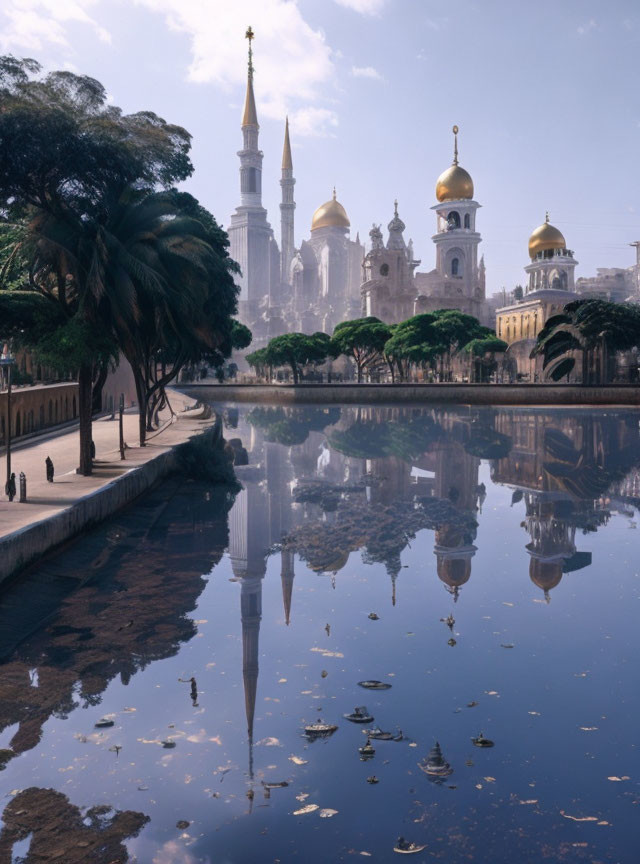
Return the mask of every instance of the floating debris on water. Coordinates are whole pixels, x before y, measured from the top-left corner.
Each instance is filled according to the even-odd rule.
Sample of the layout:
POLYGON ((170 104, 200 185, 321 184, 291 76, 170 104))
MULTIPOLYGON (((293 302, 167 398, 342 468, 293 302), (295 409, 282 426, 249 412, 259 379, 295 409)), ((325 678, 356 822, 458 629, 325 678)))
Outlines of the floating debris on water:
POLYGON ((107 718, 102 718, 94 724, 94 728, 109 728, 115 726, 115 720, 107 718))
POLYGON ((492 740, 485 738, 481 731, 478 736, 471 738, 472 743, 477 747, 484 748, 490 748, 494 746, 494 742, 492 740))
POLYGON ((376 613, 375 612, 371 612, 368 614, 368 618, 373 621, 375 621, 380 620, 380 616, 376 613))
POLYGON ((453 637, 448 640, 447 644, 452 647, 456 645, 457 643, 457 642, 453 637))
POLYGON ((172 749, 176 747, 176 742, 172 740, 168 739, 167 740, 161 741, 162 747, 165 749, 172 749))
POLYGON ((351 722, 358 723, 371 723, 374 721, 374 717, 368 713, 366 706, 356 706, 351 714, 343 714, 343 717, 351 722))
POLYGON ((453 771, 449 763, 444 758, 438 741, 436 741, 434 745, 423 762, 419 764, 420 769, 425 773, 435 778, 442 778, 450 775, 453 771))
POLYGON ((334 733, 338 729, 338 725, 323 723, 320 719, 318 722, 305 726, 305 734, 308 738, 312 739, 320 737, 328 737, 334 733))
POLYGON ((359 681, 358 685, 366 689, 377 690, 386 690, 391 689, 392 685, 388 683, 373 679, 374 680, 369 680, 359 681))
POLYGON ((189 821, 185 820, 180 820, 176 823, 176 827, 181 830, 185 830, 189 827, 191 823, 189 821))
POLYGON ((367 777, 367 782, 370 784, 374 785, 380 782, 378 778, 374 775, 370 775, 372 776, 367 777))
POLYGON ((368 737, 366 742, 363 746, 358 748, 358 752, 361 754, 361 758, 363 761, 372 758, 375 754, 375 749, 371 743, 370 739, 368 737))
POLYGON ((426 844, 421 845, 411 842, 406 841, 404 837, 400 836, 396 842, 393 851, 399 854, 413 854, 421 852, 426 848, 426 844))

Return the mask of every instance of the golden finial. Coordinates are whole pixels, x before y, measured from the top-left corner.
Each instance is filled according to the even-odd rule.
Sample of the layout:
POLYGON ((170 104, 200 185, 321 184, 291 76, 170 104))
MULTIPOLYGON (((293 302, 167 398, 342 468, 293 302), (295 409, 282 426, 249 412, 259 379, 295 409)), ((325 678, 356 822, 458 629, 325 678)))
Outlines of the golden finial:
POLYGON ((249 42, 248 58, 249 73, 250 77, 253 77, 252 50, 252 40, 256 37, 253 30, 250 24, 246 31, 245 36, 249 42))
POLYGON ((456 125, 452 126, 452 131, 454 135, 454 155, 453 164, 458 166, 458 155, 457 136, 460 128, 456 125))
POLYGON ((333 194, 332 196, 334 201, 337 200, 336 197, 336 188, 334 184, 333 190, 333 194))
POLYGON ((549 223, 550 217, 548 209, 546 212, 545 219, 545 223, 549 223))
POLYGON ((398 215, 398 201, 396 198, 394 201, 394 215, 397 219, 398 215))

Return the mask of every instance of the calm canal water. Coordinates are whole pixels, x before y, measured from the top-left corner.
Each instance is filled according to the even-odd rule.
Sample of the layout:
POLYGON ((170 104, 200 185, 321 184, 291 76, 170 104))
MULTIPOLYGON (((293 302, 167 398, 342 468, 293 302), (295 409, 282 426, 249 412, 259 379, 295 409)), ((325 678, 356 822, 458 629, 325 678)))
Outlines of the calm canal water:
POLYGON ((137 504, 0 593, 0 740, 1 862, 188 864, 280 862, 394 861, 397 836, 426 847, 411 859, 422 862, 635 862, 640 859, 640 673, 640 565, 637 509, 640 505, 640 414, 628 411, 217 406, 224 418, 226 439, 240 438, 249 464, 237 468, 241 492, 198 481, 169 480, 137 504), (373 740, 374 757, 362 760, 363 727, 343 718, 364 705, 377 726, 402 740, 373 740), (436 778, 421 770, 436 740, 453 772, 436 778), (331 737, 307 740, 303 728, 320 720, 339 726, 331 737), (357 682, 374 679, 392 687, 366 690, 357 682), (471 741, 482 732, 495 746, 478 748, 471 741))

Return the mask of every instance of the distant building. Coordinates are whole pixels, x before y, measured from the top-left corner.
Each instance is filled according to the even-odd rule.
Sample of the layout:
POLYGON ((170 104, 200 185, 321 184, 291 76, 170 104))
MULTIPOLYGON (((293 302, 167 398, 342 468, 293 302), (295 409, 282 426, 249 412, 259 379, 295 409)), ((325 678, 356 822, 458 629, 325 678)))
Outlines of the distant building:
POLYGON ((529 277, 523 299, 497 309, 496 314, 496 335, 508 344, 507 360, 515 374, 527 376, 532 380, 540 374, 535 361, 529 357, 538 335, 548 318, 562 311, 566 304, 576 299, 574 272, 577 262, 563 235, 555 226, 550 225, 548 213, 544 223, 534 230, 529 239, 528 247, 530 262, 524 269, 529 277))

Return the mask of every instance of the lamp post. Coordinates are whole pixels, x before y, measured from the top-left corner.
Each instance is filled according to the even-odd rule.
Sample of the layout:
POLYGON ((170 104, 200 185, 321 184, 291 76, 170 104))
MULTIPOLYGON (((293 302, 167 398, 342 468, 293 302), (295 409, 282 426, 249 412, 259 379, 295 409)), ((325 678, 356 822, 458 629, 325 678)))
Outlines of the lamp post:
POLYGON ((11 475, 11 404, 12 382, 12 366, 15 362, 13 357, 8 354, 0 357, 0 368, 7 367, 8 388, 7 395, 7 411, 6 434, 6 468, 7 472, 6 477, 7 483, 11 475))

